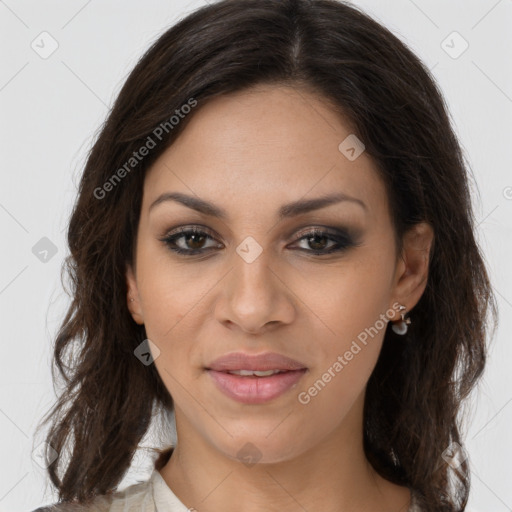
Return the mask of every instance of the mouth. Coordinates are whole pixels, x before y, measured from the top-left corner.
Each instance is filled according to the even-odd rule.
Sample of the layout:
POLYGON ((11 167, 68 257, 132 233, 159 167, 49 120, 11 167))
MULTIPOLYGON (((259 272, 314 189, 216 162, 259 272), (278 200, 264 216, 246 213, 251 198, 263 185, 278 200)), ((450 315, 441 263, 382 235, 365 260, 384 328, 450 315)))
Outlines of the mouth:
POLYGON ((216 386, 224 395, 235 401, 246 404, 262 404, 273 400, 294 388, 309 369, 303 363, 281 354, 270 352, 255 354, 237 352, 227 354, 216 359, 205 368, 216 386))
POLYGON ((252 354, 239 352, 229 353, 216 359, 208 365, 207 370, 237 372, 245 372, 250 371, 263 372, 267 371, 282 372, 286 371, 307 369, 306 365, 289 357, 277 353, 269 352, 258 354, 252 354))
POLYGON ((225 373, 247 377, 255 376, 258 377, 268 377, 280 373, 291 371, 292 370, 284 370, 277 369, 273 370, 229 370, 225 371, 225 373))
POLYGON ((296 387, 299 382, 308 370, 305 368, 293 370, 282 370, 278 369, 270 370, 248 370, 244 369, 219 371, 211 369, 206 369, 218 389, 225 395, 235 401, 246 404, 262 404, 275 399, 296 387))

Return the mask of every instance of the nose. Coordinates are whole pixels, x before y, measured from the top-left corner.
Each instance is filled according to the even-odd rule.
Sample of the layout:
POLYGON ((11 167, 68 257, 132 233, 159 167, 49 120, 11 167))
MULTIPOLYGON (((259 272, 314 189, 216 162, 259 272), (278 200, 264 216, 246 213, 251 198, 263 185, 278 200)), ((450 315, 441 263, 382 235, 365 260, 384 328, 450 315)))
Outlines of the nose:
POLYGON ((296 308, 294 302, 294 295, 284 276, 272 268, 264 250, 257 259, 249 263, 237 255, 234 258, 234 266, 226 277, 215 308, 215 314, 218 321, 231 328, 236 327, 245 332, 256 335, 292 322, 296 313, 296 308))

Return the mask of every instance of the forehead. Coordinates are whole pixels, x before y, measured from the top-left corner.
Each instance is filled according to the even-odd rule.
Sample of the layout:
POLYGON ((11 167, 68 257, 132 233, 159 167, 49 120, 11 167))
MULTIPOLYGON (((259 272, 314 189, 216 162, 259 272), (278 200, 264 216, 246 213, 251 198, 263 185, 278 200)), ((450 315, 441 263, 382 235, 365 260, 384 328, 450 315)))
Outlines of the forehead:
POLYGON ((143 208, 147 208, 161 193, 176 191, 196 195, 212 202, 257 208, 269 205, 278 205, 302 198, 311 198, 338 192, 358 198, 367 204, 375 215, 388 207, 384 186, 377 173, 372 159, 363 151, 355 160, 351 160, 339 149, 340 143, 353 136, 351 128, 329 104, 314 94, 289 86, 259 86, 249 90, 218 97, 197 107, 183 132, 158 159, 146 175, 144 190, 143 208))

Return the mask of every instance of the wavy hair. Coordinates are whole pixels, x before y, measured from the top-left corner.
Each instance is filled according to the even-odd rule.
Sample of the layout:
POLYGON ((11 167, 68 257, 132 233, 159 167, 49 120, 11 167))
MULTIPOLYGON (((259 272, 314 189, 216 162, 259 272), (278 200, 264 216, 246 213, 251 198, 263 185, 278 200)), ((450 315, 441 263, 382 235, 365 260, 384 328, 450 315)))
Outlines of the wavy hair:
MULTIPOLYGON (((136 325, 127 308, 126 264, 132 264, 146 171, 185 128, 196 111, 210 99, 261 84, 286 85, 310 92, 328 102, 363 142, 386 186, 398 248, 408 227, 426 220, 435 230, 426 290, 410 314, 413 320, 405 337, 397 335, 388 327, 377 364, 368 382, 364 408, 364 451, 371 464, 384 478, 415 490, 425 511, 453 512, 465 509, 471 485, 468 460, 455 471, 443 460, 443 452, 453 443, 461 444, 461 406, 485 369, 490 312, 497 318, 497 308, 482 253, 476 241, 469 182, 470 170, 451 125, 447 106, 429 70, 398 37, 363 12, 345 2, 333 0, 222 0, 192 12, 166 31, 147 50, 127 78, 89 152, 66 235, 70 252, 62 266, 71 286, 71 302, 57 334, 53 350, 52 376, 63 379, 63 391, 38 428, 52 421, 45 441, 59 454, 47 471, 61 502, 88 503, 95 495, 112 493, 130 467, 134 454, 158 411, 173 411, 173 402, 154 365, 142 365, 133 352, 146 337, 144 326, 136 325), (157 144, 129 170, 126 164, 150 137, 157 144), (194 99, 198 105, 174 125, 168 121, 194 99)), ((159 450, 159 468, 169 459, 170 450, 159 450)))

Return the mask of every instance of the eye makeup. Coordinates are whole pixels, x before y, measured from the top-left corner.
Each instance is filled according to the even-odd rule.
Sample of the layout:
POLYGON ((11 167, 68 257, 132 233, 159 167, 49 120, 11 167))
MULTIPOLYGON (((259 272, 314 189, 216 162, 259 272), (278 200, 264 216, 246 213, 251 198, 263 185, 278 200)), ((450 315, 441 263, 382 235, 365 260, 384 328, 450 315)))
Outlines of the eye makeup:
MULTIPOLYGON (((350 229, 338 227, 316 226, 301 230, 287 247, 296 250, 316 256, 321 256, 344 252, 350 248, 360 245, 359 236, 350 229), (302 243, 302 248, 296 245, 302 243)), ((207 227, 200 225, 188 225, 170 230, 164 236, 159 239, 168 249, 178 255, 187 257, 207 254, 223 248, 223 244, 217 241, 216 235, 207 227)))

